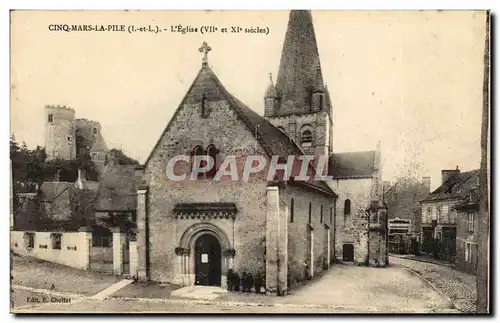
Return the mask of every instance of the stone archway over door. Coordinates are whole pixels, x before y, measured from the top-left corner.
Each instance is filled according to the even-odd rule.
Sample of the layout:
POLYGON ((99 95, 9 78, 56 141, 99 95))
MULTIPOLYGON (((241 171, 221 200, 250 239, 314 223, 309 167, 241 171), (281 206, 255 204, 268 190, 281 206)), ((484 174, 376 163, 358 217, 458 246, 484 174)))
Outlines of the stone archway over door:
POLYGON ((216 236, 206 233, 197 238, 195 242, 195 285, 217 286, 221 286, 222 266, 221 257, 222 259, 222 254, 221 245, 216 236))
POLYGON ((216 225, 206 222, 200 222, 191 226, 185 231, 181 237, 179 246, 176 252, 179 264, 176 275, 176 282, 183 285, 217 285, 225 288, 227 270, 232 267, 234 253, 229 239, 226 233, 216 225), (214 279, 215 274, 220 277, 214 279))

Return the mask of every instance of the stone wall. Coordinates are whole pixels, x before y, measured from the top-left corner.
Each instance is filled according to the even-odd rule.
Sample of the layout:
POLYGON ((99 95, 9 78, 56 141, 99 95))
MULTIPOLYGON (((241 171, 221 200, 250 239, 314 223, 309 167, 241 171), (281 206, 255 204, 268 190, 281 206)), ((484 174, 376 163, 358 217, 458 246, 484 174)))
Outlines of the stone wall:
POLYGON ((331 139, 332 141, 331 124, 328 113, 325 111, 320 111, 318 112, 305 114, 267 117, 267 118, 274 126, 283 128, 286 134, 291 138, 300 146, 300 136, 302 127, 309 125, 312 127, 313 133, 313 139, 311 147, 302 147, 307 155, 320 155, 320 153, 324 155, 328 153, 331 139))
POLYGON ((375 267, 383 267, 388 264, 387 241, 387 211, 384 209, 380 209, 376 210, 373 210, 370 215, 369 232, 369 244, 368 265, 375 267))
POLYGON ((45 147, 47 155, 47 160, 52 160, 58 158, 69 160, 76 158, 75 127, 75 113, 74 109, 62 106, 46 106, 44 110, 45 130, 45 147), (49 116, 53 119, 49 122, 49 116))
POLYGON ((61 244, 61 249, 54 249, 52 243, 51 232, 31 232, 35 235, 33 248, 28 247, 26 232, 20 231, 11 231, 11 250, 15 253, 22 256, 28 256, 43 260, 61 264, 80 269, 89 270, 89 252, 92 236, 90 232, 66 232, 62 233, 61 244))
MULTIPOLYGON (((147 239, 143 223, 138 223, 139 232, 138 237, 139 263, 139 274, 144 275, 145 262, 149 264, 149 278, 156 281, 180 281, 181 268, 186 268, 185 264, 181 265, 175 252, 184 233, 195 225, 202 223, 214 225, 230 242, 231 247, 236 251, 232 264, 234 270, 240 273, 244 271, 254 274, 265 269, 264 265, 265 257, 264 252, 266 229, 266 205, 267 169, 252 176, 248 182, 233 181, 227 176, 218 181, 200 178, 196 180, 170 181, 166 175, 167 162, 173 157, 179 155, 191 155, 195 146, 200 146, 204 149, 213 144, 219 150, 217 166, 228 156, 235 156, 240 180, 246 156, 259 155, 269 159, 248 128, 237 116, 218 88, 209 77, 210 71, 203 69, 171 120, 155 147, 145 166, 145 177, 148 189, 145 207, 149 230, 147 239), (179 203, 217 203, 219 202, 234 203, 238 210, 234 220, 230 219, 177 219, 173 212, 174 207, 179 203), (149 261, 141 243, 148 241, 149 261)), ((319 221, 320 200, 324 205, 324 221, 329 220, 329 206, 333 203, 332 198, 319 198, 308 189, 287 188, 283 191, 288 201, 294 194, 310 194, 297 200, 299 210, 296 214, 307 214, 308 201, 314 201, 313 212, 314 250, 324 250, 324 227, 319 221)), ((297 241, 297 263, 304 260, 304 248, 307 224, 307 220, 301 222, 291 229, 302 237, 297 241)), ((190 174, 191 163, 176 163, 175 175, 190 174)), ((322 252, 317 252, 313 262, 318 266, 313 266, 315 272, 322 270, 322 252)), ((190 275, 194 275, 193 269, 194 259, 192 251, 187 260, 190 275)), ((142 211, 138 210, 138 221, 144 221, 142 211)), ((298 265, 294 264, 294 270, 298 272, 298 265)), ((297 237, 290 231, 289 236, 297 237)), ((140 200, 137 207, 142 208, 140 200)), ((223 270, 228 267, 223 264, 223 270)), ((188 279, 188 285, 193 280, 188 279)))
MULTIPOLYGON (((264 155, 264 152, 245 125, 238 119, 225 100, 217 99, 217 92, 213 89, 207 108, 208 116, 201 116, 200 103, 196 101, 198 88, 194 86, 192 93, 187 98, 184 105, 179 108, 172 119, 166 132, 162 135, 145 168, 145 174, 148 185, 149 251, 150 279, 158 281, 170 281, 174 279, 179 270, 176 261, 175 248, 178 247, 180 238, 187 228, 197 222, 210 222, 222 230, 229 239, 236 252, 234 259, 234 269, 239 272, 246 271, 254 273, 265 269, 262 242, 265 236, 265 218, 266 174, 262 172, 250 178, 248 183, 223 179, 219 182, 208 179, 177 181, 169 181, 165 173, 168 160, 172 157, 181 154, 190 155, 194 147, 198 145, 204 148, 213 143, 220 151, 218 158, 222 161, 226 156, 235 155, 239 164, 246 155, 264 155), (228 202, 235 203, 238 210, 235 220, 176 220, 172 211, 177 203, 190 203, 194 202, 228 202)), ((187 164, 178 169, 179 173, 189 172, 191 166, 187 164)))
POLYGON ((75 121, 76 144, 77 154, 80 155, 84 154, 90 151, 90 149, 95 142, 98 135, 101 131, 101 126, 99 122, 82 118, 80 118, 75 121))
POLYGON ((311 268, 311 262, 310 255, 311 245, 310 240, 312 227, 313 245, 313 275, 322 271, 328 263, 328 251, 330 251, 330 259, 333 259, 334 245, 334 232, 333 215, 334 199, 320 194, 315 191, 296 185, 288 185, 281 188, 280 195, 282 200, 288 207, 289 212, 288 233, 288 271, 291 284, 292 283, 305 279, 304 262, 311 268), (326 236, 328 231, 325 225, 331 228, 330 237, 330 248, 328 248, 326 236), (311 221, 309 224, 309 205, 311 205, 311 221), (291 201, 293 197, 293 207, 293 223, 292 220, 292 214, 291 201), (332 210, 332 217, 330 220, 330 210, 332 210), (321 217, 321 210, 324 212, 321 217))
POLYGON ((368 252, 367 245, 367 220, 365 216, 365 209, 369 206, 371 199, 372 187, 373 183, 371 178, 362 178, 358 179, 337 179, 327 182, 333 191, 339 196, 336 205, 336 221, 335 244, 335 257, 340 261, 343 255, 342 246, 346 243, 350 243, 354 244, 355 261, 363 262, 366 257, 368 252), (345 199, 351 200, 351 215, 345 218, 344 211, 345 199))
POLYGON ((474 231, 469 233, 468 218, 469 211, 458 212, 457 220, 456 253, 455 259, 456 261, 456 269, 472 274, 476 274, 477 264, 477 249, 478 237, 477 233, 478 225, 478 211, 471 211, 474 215, 474 231), (466 251, 466 245, 467 241, 471 243, 472 256, 470 261, 466 261, 465 255, 466 251))

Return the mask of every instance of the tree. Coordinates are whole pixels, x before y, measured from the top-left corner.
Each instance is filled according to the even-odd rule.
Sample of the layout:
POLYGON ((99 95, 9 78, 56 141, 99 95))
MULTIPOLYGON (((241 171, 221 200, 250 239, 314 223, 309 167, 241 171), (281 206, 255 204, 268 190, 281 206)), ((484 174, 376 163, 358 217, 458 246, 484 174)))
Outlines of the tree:
POLYGON ((113 158, 114 162, 119 165, 139 165, 138 161, 126 155, 121 149, 116 149, 114 148, 110 150, 110 155, 114 157, 113 158))
POLYGON ((124 211, 122 212, 108 212, 107 216, 100 218, 100 220, 104 223, 106 227, 118 227, 125 232, 129 232, 137 227, 135 222, 133 221, 131 216, 133 211, 124 211))

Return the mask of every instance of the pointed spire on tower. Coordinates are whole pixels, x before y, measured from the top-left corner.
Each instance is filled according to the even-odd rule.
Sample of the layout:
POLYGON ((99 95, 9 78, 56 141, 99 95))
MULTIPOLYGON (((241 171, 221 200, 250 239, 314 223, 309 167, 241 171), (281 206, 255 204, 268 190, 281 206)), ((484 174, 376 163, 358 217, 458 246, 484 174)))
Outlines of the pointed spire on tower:
POLYGON ((272 77, 272 73, 269 73, 269 80, 270 80, 269 84, 265 93, 265 97, 263 98, 276 98, 277 96, 276 89, 274 85, 274 83, 272 77))
POLYGON ((322 76, 318 49, 314 29, 311 12, 307 10, 293 10, 290 12, 288 25, 283 46, 276 86, 277 93, 280 99, 282 105, 283 113, 298 112, 305 112, 310 109, 311 99, 311 94, 319 76, 322 84, 322 76), (294 111, 287 111, 292 108, 294 111))

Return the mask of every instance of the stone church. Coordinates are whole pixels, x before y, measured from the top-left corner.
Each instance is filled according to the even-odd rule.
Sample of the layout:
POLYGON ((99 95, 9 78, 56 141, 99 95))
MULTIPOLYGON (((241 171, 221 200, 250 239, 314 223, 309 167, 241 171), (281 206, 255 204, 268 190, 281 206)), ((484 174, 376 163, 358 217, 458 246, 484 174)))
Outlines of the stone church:
MULTIPOLYGON (((265 116, 258 114, 226 90, 208 63, 207 55, 210 49, 205 42, 200 50, 204 53, 201 68, 144 165, 144 184, 138 189, 137 212, 138 275, 141 280, 165 281, 185 285, 206 285, 225 286, 227 270, 231 269, 238 273, 265 274, 267 293, 282 295, 297 282, 308 279, 338 261, 351 261, 361 264, 382 265, 386 264, 384 210, 379 198, 380 166, 380 146, 375 151, 333 154, 333 108, 328 89, 324 83, 311 13, 307 11, 291 11, 275 85, 272 79, 264 95, 265 116), (254 173, 247 181, 214 180, 214 176, 225 159, 234 155, 239 162, 249 156, 262 156, 268 160, 276 156, 282 165, 289 156, 301 157, 306 155, 327 156, 326 170, 330 177, 323 180, 305 181, 275 177, 270 180, 265 172, 254 173), (173 181, 165 174, 169 159, 181 155, 208 155, 216 161, 209 170, 197 175, 196 180, 173 181)), ((193 168, 193 162, 186 162, 179 170, 189 173, 193 168)), ((308 165, 316 173, 316 165, 308 165)))

